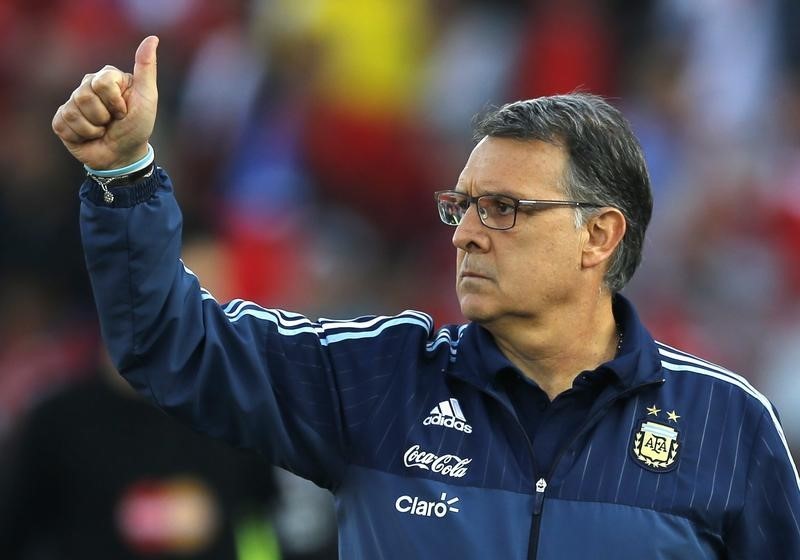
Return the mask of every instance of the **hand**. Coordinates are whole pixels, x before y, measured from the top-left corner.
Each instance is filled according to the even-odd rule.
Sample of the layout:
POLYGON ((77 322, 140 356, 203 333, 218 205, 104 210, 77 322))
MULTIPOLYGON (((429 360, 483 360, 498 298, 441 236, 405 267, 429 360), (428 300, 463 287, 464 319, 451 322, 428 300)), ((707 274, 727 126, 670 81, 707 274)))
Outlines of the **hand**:
POLYGON ((103 170, 123 167, 140 159, 146 155, 148 142, 154 128, 158 95, 156 80, 156 51, 159 39, 153 35, 143 39, 136 52, 133 74, 124 72, 112 66, 106 66, 97 73, 86 75, 65 104, 59 107, 52 121, 52 129, 73 156, 82 163, 94 169, 103 170))

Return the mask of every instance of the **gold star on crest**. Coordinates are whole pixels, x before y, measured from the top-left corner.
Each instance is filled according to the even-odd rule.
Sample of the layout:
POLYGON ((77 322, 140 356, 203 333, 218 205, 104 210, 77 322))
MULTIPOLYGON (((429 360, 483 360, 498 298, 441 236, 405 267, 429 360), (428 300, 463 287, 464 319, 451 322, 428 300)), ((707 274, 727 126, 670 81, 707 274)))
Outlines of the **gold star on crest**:
POLYGON ((647 407, 648 415, 653 415, 657 416, 661 409, 656 408, 655 404, 650 407, 647 407))
POLYGON ((668 419, 669 421, 673 421, 677 423, 678 418, 682 417, 679 415, 673 410, 666 415, 668 415, 668 419))

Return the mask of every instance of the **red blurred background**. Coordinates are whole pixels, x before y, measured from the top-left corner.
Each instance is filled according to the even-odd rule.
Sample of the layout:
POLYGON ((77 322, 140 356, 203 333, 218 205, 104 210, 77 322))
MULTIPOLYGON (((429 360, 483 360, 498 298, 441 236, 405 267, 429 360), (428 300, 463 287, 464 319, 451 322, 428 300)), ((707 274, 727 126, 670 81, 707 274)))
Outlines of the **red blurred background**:
POLYGON ((51 116, 84 75, 110 63, 129 70, 137 43, 147 34, 159 34, 160 109, 153 142, 158 163, 172 174, 185 215, 185 260, 218 299, 240 297, 317 316, 339 317, 416 308, 430 312, 439 323, 461 320, 453 293, 451 231, 439 224, 430 192, 453 184, 471 148, 471 117, 490 104, 579 89, 605 95, 629 117, 644 147, 654 188, 655 212, 642 267, 626 292, 637 304, 655 336, 740 372, 778 405, 791 445, 800 450, 800 386, 795 379, 800 353, 800 39, 800 5, 794 0, 711 0, 704 2, 637 0, 303 0, 1 0, 0 11, 0 250, 0 438, 36 401, 91 369, 101 354, 94 311, 77 235, 77 189, 83 173, 50 131, 51 116))

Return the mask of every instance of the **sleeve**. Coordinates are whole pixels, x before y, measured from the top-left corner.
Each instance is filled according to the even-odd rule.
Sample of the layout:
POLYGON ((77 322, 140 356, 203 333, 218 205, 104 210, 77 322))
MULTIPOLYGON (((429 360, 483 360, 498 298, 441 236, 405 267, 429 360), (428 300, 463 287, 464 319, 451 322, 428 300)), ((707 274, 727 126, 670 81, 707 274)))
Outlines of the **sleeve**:
POLYGON ((771 407, 762 415, 752 448, 743 509, 727 532, 726 546, 730 559, 772 558, 776 559, 800 558, 800 479, 775 411, 771 407))
POLYGON ((168 413, 188 422, 194 429, 239 446, 257 450, 271 462, 330 489, 338 483, 358 431, 369 425, 370 416, 402 364, 418 357, 421 340, 427 340, 433 328, 430 317, 411 311, 392 317, 364 317, 348 321, 312 321, 298 314, 263 307, 240 299, 221 306, 180 260, 181 215, 167 174, 161 169, 137 186, 115 189, 113 205, 104 204, 100 189, 90 180, 81 187, 81 231, 86 261, 98 310, 102 333, 113 362, 135 389, 168 413))

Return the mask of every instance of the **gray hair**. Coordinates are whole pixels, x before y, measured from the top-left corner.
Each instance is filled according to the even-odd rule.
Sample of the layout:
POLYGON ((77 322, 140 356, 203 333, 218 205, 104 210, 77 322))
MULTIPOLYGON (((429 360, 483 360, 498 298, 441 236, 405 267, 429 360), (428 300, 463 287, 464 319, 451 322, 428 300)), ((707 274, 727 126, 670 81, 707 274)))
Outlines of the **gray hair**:
MULTIPOLYGON (((474 139, 479 140, 486 136, 542 141, 562 147, 567 151, 568 162, 563 183, 565 194, 573 200, 617 208, 624 215, 627 227, 625 235, 611 257, 604 279, 605 284, 612 293, 618 292, 628 283, 641 261, 645 232, 651 216, 653 204, 649 178, 642 150, 628 123, 621 113, 599 96, 583 93, 573 93, 512 102, 476 118, 474 129, 474 139)), ((584 225, 597 209, 576 209, 576 226, 584 225)))

